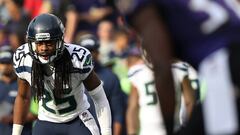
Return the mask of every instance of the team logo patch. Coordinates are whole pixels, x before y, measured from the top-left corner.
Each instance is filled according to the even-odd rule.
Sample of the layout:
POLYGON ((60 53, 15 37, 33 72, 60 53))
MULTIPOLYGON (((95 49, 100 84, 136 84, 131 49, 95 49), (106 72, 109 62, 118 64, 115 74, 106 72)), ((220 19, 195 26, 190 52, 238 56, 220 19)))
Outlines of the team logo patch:
POLYGON ((83 122, 86 122, 93 119, 90 115, 89 117, 89 114, 87 112, 83 112, 81 115, 81 120, 82 118, 83 122))
POLYGON ((92 58, 90 54, 88 55, 87 56, 83 66, 88 66, 92 65, 92 58))
POLYGON ((87 112, 83 112, 85 113, 82 113, 83 118, 84 117, 88 117, 88 116, 87 112))

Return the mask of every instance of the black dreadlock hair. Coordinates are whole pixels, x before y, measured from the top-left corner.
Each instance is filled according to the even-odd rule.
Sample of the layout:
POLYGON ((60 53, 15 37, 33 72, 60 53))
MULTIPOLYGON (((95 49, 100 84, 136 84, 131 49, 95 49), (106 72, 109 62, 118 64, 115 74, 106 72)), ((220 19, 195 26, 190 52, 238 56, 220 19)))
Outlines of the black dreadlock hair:
MULTIPOLYGON (((63 96, 64 93, 66 93, 66 89, 64 89, 64 84, 65 86, 68 85, 71 89, 71 79, 70 74, 73 66, 71 61, 71 57, 67 49, 65 49, 62 56, 60 56, 60 58, 54 61, 55 73, 54 87, 52 90, 54 97, 55 97, 59 98, 63 96)), ((32 68, 32 73, 31 71, 32 79, 31 77, 32 83, 31 88, 34 98, 38 100, 42 99, 45 92, 44 87, 44 75, 45 73, 43 67, 44 69, 44 65, 39 63, 35 61, 33 61, 32 68)))

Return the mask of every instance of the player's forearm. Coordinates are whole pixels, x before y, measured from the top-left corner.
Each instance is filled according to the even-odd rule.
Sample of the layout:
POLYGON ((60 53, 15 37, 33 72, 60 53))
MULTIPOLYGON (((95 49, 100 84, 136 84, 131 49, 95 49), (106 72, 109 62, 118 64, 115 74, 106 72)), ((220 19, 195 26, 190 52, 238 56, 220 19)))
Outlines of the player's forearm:
POLYGON ((23 125, 25 121, 25 119, 29 110, 30 99, 29 101, 29 99, 18 95, 15 100, 14 110, 13 123, 12 135, 21 135, 23 129, 23 125))
POLYGON ((111 113, 109 104, 107 98, 103 89, 102 84, 99 85, 99 86, 90 92, 89 93, 93 100, 95 105, 97 115, 101 130, 102 135, 112 135, 111 118, 111 113))
POLYGON ((13 122, 14 124, 18 124, 23 125, 25 121, 25 119, 29 111, 29 107, 30 101, 28 98, 24 98, 20 96, 17 96, 15 101, 14 110, 14 115, 13 122))
POLYGON ((138 121, 139 123, 138 118, 138 112, 136 110, 138 109, 132 109, 128 108, 126 117, 127 127, 127 131, 128 135, 130 135, 137 134, 138 128, 138 121))
POLYGON ((101 131, 102 135, 112 135, 111 119, 111 114, 109 105, 103 105, 105 106, 100 107, 102 106, 95 107, 100 109, 95 109, 98 110, 99 114, 98 112, 98 119, 101 129, 101 131))

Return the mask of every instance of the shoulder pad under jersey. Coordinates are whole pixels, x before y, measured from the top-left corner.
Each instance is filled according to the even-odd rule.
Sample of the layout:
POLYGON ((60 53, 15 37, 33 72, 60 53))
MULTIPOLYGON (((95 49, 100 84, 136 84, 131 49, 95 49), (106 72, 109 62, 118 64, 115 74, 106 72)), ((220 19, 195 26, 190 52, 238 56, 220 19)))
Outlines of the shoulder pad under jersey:
POLYGON ((24 77, 26 73, 31 73, 32 61, 32 59, 30 55, 29 54, 29 50, 27 42, 26 44, 24 44, 19 47, 18 47, 13 56, 13 63, 15 71, 15 72, 19 78, 23 79, 27 79, 24 77))
POLYGON ((196 79, 197 77, 197 72, 191 65, 186 62, 180 61, 173 63, 172 66, 173 75, 177 77, 181 82, 185 76, 188 76, 190 80, 191 79, 196 79))
POLYGON ((71 57, 75 73, 76 72, 81 73, 84 79, 90 74, 93 69, 94 66, 93 65, 92 56, 90 52, 90 51, 83 47, 79 45, 71 44, 65 44, 65 46, 69 52, 71 57))

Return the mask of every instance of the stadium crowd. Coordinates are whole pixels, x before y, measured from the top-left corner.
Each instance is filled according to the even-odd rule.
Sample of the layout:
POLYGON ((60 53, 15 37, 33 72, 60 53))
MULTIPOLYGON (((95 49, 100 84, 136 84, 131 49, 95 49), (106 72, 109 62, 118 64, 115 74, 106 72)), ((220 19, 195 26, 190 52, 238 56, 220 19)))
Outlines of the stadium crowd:
MULTIPOLYGON (((37 135, 46 133, 35 129, 40 127, 38 121, 39 112, 51 113, 51 106, 44 105, 46 110, 42 110, 39 97, 32 93, 30 104, 24 122, 20 127, 22 131, 18 132, 12 130, 19 130, 13 125, 20 124, 15 121, 17 113, 14 113, 15 100, 18 94, 18 87, 20 75, 16 63, 22 54, 18 52, 26 42, 32 50, 27 32, 34 19, 42 15, 53 15, 61 20, 65 28, 63 34, 64 46, 75 44, 88 50, 93 61, 94 71, 100 80, 110 106, 112 135, 190 135, 197 134, 201 135, 239 134, 240 130, 239 96, 240 78, 239 70, 240 44, 239 36, 240 30, 240 2, 236 0, 185 0, 181 1, 175 0, 123 0, 0 0, 0 135, 37 135)), ((90 104, 89 112, 93 114, 94 118, 99 115, 95 103, 92 92, 88 92, 87 83, 84 90, 90 104)), ((76 119, 62 123, 69 126, 76 119)), ((101 122, 97 122, 98 128, 104 127, 101 122)), ((65 134, 73 135, 77 132, 73 131, 65 134)), ((50 96, 44 93, 43 98, 50 96)), ((53 94, 53 98, 60 98, 53 94)), ((58 103, 53 104, 58 108, 58 103)), ((59 133, 53 131, 54 135, 59 133)))

